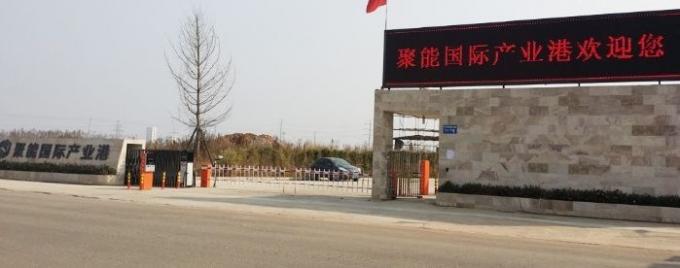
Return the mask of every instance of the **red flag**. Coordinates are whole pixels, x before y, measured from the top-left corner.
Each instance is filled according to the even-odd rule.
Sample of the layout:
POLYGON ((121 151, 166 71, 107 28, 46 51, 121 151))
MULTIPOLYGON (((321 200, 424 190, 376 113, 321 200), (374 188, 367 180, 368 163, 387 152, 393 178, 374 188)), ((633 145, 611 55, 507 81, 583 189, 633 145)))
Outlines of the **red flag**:
POLYGON ((387 4, 387 0, 369 0, 368 5, 367 3, 366 13, 370 13, 374 11, 381 6, 383 6, 387 4))

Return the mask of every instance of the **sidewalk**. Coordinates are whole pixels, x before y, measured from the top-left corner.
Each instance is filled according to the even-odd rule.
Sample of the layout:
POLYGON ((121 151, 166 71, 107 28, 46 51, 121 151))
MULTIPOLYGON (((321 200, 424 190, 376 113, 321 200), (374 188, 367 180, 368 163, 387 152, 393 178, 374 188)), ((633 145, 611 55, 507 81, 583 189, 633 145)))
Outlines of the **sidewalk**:
POLYGON ((344 192, 328 192, 328 196, 312 189, 284 189, 283 186, 221 185, 216 189, 155 189, 151 191, 128 190, 124 187, 106 186, 90 186, 4 180, 0 180, 0 195, 5 191, 30 192, 69 195, 76 197, 95 198, 139 203, 201 208, 235 212, 300 218, 327 221, 379 225, 408 229, 417 228, 440 232, 481 234, 529 239, 636 248, 680 251, 680 225, 606 220, 498 212, 482 210, 438 207, 432 204, 433 200, 406 199, 391 201, 372 201, 365 195, 356 195, 344 192))

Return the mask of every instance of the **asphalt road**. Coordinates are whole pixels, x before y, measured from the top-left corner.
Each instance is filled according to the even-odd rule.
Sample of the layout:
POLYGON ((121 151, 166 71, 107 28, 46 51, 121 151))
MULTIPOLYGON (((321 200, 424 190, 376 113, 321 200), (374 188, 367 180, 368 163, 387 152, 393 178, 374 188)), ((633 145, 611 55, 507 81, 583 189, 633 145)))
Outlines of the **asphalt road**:
POLYGON ((400 228, 375 224, 358 224, 296 218, 284 215, 265 215, 217 209, 202 209, 155 205, 58 195, 0 190, 0 267, 128 267, 133 266, 156 267, 428 267, 680 267, 679 257, 672 252, 519 239, 438 231, 409 227, 400 228))

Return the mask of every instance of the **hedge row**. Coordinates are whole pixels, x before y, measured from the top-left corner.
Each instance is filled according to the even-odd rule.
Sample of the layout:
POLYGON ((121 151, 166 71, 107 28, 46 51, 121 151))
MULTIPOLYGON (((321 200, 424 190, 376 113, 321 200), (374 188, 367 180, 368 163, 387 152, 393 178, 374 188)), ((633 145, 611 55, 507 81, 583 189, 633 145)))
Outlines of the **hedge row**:
POLYGON ((618 190, 609 191, 603 190, 582 190, 569 188, 565 189, 543 189, 538 186, 508 186, 486 185, 475 183, 469 183, 460 185, 447 182, 439 188, 439 192, 452 193, 469 194, 526 198, 571 201, 601 203, 623 204, 645 206, 673 207, 680 208, 680 196, 675 195, 671 196, 654 196, 646 194, 631 194, 622 192, 618 190))
POLYGON ((60 164, 46 163, 37 163, 15 162, 0 161, 0 170, 26 171, 35 172, 65 173, 72 174, 106 175, 114 175, 118 172, 115 169, 105 165, 101 165, 97 166, 93 165, 60 164))

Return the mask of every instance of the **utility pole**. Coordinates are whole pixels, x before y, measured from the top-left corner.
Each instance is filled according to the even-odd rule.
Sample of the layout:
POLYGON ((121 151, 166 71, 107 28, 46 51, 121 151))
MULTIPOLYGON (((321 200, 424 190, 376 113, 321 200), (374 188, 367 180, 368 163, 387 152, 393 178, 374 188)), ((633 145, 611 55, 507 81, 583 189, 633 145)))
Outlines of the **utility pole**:
POLYGON ((282 143, 283 141, 283 135, 282 137, 283 133, 282 129, 283 127, 283 120, 282 118, 280 122, 279 137, 279 142, 282 143))
POLYGON ((91 130, 92 118, 90 117, 88 122, 88 126, 87 135, 90 136, 91 136, 91 130))
POLYGON ((122 126, 119 120, 116 121, 115 134, 115 138, 119 139, 120 138, 121 138, 123 130, 122 131, 122 126))
MULTIPOLYGON (((178 133, 175 126, 175 121, 177 120, 171 120, 171 126, 172 130, 171 135, 173 141, 175 141, 176 138, 178 142, 180 139, 178 133)), ((177 112, 177 118, 180 118, 180 114, 181 114, 179 106, 178 105, 177 112)))
POLYGON ((369 120, 369 124, 368 139, 368 147, 370 148, 372 144, 373 128, 373 120, 369 120))
POLYGON ((316 146, 316 133, 318 132, 314 131, 313 134, 313 145, 316 146))

